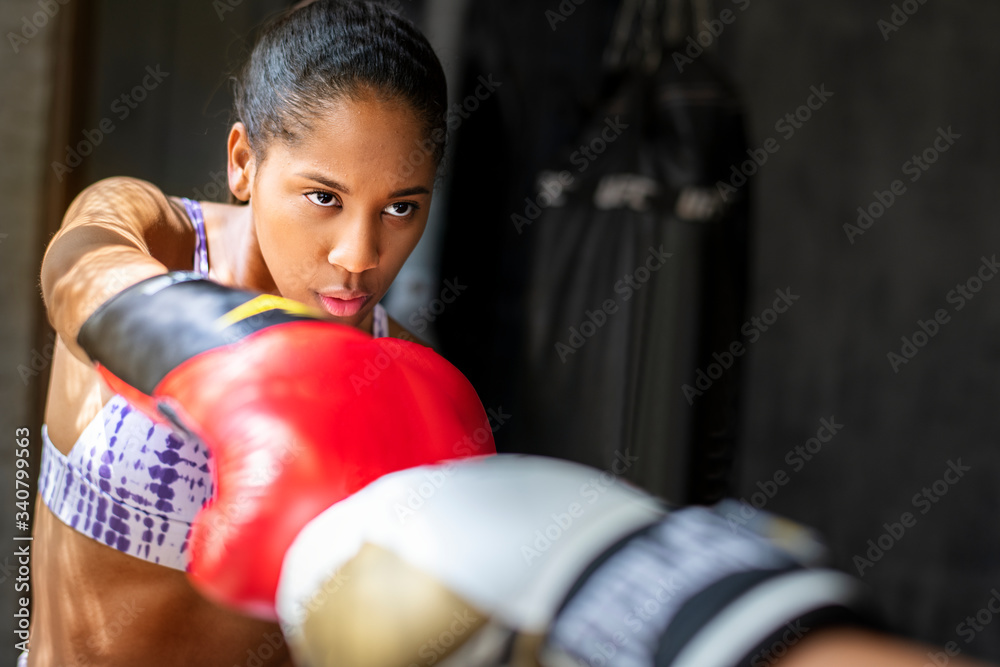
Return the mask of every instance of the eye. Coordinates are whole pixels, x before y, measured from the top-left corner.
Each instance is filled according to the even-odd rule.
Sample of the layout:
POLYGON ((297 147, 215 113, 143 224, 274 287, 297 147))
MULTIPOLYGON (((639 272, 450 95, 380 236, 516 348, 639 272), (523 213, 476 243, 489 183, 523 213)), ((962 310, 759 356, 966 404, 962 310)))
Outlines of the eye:
POLYGON ((337 203, 336 197, 332 193, 320 191, 315 191, 305 194, 306 198, 311 202, 320 206, 329 207, 337 203))
POLYGON ((415 204, 411 202, 395 202, 386 207, 383 211, 394 217, 407 217, 420 208, 415 204))

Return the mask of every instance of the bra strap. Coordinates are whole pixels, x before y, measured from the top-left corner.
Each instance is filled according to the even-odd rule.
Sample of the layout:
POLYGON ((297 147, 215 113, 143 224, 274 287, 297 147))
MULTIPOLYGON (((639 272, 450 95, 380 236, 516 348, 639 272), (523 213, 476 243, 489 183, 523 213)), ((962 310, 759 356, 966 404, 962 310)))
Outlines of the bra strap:
POLYGON ((203 213, 200 204, 196 201, 186 198, 182 198, 189 217, 194 227, 196 234, 196 240, 193 269, 203 277, 208 278, 209 269, 207 247, 207 243, 203 213))
POLYGON ((374 306, 373 313, 373 328, 372 332, 373 338, 381 338, 389 336, 388 325, 388 317, 387 312, 383 306, 379 303, 374 306))

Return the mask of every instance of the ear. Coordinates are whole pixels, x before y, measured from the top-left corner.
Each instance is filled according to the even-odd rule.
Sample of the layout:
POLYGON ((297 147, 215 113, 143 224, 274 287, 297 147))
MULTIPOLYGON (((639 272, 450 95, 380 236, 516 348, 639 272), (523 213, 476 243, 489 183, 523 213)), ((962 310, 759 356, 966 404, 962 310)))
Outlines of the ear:
POLYGON ((237 199, 244 202, 249 201, 251 194, 251 186, 256 165, 249 143, 247 130, 243 122, 236 122, 231 129, 228 140, 228 181, 229 189, 237 199))

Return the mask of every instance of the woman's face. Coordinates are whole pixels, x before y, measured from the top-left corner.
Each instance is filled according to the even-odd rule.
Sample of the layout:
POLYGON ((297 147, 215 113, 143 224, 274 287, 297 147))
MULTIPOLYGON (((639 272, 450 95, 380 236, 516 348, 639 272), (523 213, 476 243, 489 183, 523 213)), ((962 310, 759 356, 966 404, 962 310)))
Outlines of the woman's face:
POLYGON ((371 314, 421 237, 429 212, 436 169, 432 156, 419 149, 425 141, 423 126, 407 105, 367 96, 358 101, 344 99, 332 105, 293 146, 273 139, 261 164, 250 158, 247 171, 252 219, 261 255, 280 295, 326 310, 334 320, 370 331, 371 314))

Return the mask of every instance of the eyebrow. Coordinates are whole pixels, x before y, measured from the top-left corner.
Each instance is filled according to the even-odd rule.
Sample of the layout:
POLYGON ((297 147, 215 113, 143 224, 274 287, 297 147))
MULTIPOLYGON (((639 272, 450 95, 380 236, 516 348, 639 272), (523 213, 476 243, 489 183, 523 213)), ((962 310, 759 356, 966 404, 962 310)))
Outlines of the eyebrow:
MULTIPOLYGON (((314 173, 297 173, 296 176, 316 181, 331 189, 339 191, 345 194, 350 194, 350 190, 342 184, 327 178, 320 174, 314 173)), ((406 188, 392 192, 388 197, 392 198, 407 196, 425 194, 431 193, 425 186, 414 186, 414 187, 406 188)))

